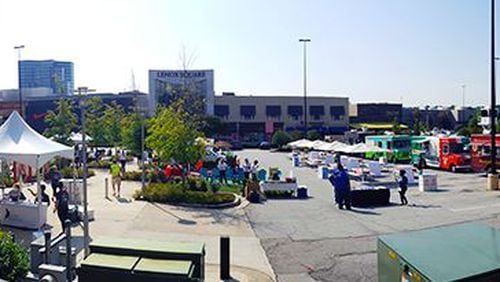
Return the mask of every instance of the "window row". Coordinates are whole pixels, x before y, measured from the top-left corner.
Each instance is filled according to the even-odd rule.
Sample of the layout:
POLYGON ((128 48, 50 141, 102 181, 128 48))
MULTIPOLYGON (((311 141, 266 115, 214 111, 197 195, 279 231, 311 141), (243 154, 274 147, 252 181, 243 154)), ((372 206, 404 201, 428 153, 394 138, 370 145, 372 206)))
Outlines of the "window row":
MULTIPOLYGON (((256 105, 241 105, 239 109, 240 116, 244 119, 254 119, 256 115, 256 105)), ((282 115, 282 106, 278 105, 267 105, 265 109, 265 114, 267 118, 276 119, 280 119, 282 115)), ((325 114, 325 106, 321 105, 310 105, 309 108, 308 115, 314 120, 318 120, 322 119, 325 114)), ((287 108, 287 115, 293 119, 298 120, 302 118, 304 114, 303 110, 303 106, 299 105, 288 105, 287 108)), ((346 114, 345 107, 341 106, 330 106, 329 108, 331 117, 336 120, 339 120, 344 118, 346 114)), ((215 105, 214 112, 216 116, 223 118, 227 118, 230 114, 230 109, 229 105, 215 105)))

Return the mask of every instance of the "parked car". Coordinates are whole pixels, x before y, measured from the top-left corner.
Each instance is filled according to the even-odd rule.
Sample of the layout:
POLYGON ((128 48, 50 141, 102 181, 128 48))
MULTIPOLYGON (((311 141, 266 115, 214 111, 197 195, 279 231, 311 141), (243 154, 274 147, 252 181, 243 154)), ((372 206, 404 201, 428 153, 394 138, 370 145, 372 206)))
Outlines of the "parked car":
POLYGON ((271 143, 267 142, 268 141, 264 141, 259 144, 259 148, 263 150, 267 150, 271 149, 271 143))

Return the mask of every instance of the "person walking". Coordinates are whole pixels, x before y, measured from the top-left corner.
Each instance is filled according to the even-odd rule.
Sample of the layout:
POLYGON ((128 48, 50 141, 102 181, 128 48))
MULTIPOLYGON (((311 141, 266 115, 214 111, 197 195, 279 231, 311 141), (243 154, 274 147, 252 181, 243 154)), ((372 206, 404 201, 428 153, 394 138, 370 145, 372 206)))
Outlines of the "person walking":
POLYGON ((58 217, 61 223, 62 231, 63 232, 64 232, 66 227, 65 221, 70 218, 69 217, 69 194, 66 190, 66 187, 62 186, 61 186, 58 192, 56 193, 55 198, 55 207, 53 211, 54 212, 58 211, 57 212, 58 217))
POLYGON ((112 182, 113 196, 115 196, 120 197, 121 183, 121 167, 118 165, 116 160, 111 164, 110 169, 110 173, 112 178, 112 182))
POLYGON ((258 180, 257 177, 257 171, 259 167, 259 162, 256 158, 253 163, 251 167, 251 176, 252 180, 256 181, 258 180))
POLYGON ((119 154, 119 159, 121 166, 121 170, 122 174, 124 174, 126 170, 126 162, 127 162, 126 158, 126 154, 125 150, 121 150, 119 154))
POLYGON ((245 158, 242 166, 244 174, 244 177, 246 181, 248 181, 250 177, 251 167, 252 167, 248 159, 249 158, 245 158))
POLYGON ((351 189, 350 185, 349 176, 345 169, 343 167, 340 161, 337 165, 337 167, 329 178, 329 180, 334 188, 333 194, 335 203, 338 205, 339 209, 343 209, 345 205, 347 210, 351 210, 351 189))
POLYGON ((227 165, 224 159, 221 158, 219 162, 217 167, 219 171, 219 178, 221 183, 223 183, 223 181, 226 185, 228 183, 226 175, 227 165))
POLYGON ((61 181, 62 177, 60 172, 58 170, 56 165, 52 166, 49 172, 49 178, 53 193, 52 194, 54 198, 57 192, 57 188, 59 188, 63 185, 61 185, 61 181))
POLYGON ((406 171, 402 169, 401 169, 399 174, 400 176, 398 183, 399 187, 399 192, 401 201, 401 205, 408 205, 408 201, 405 195, 406 192, 408 188, 408 179, 406 175, 406 171))

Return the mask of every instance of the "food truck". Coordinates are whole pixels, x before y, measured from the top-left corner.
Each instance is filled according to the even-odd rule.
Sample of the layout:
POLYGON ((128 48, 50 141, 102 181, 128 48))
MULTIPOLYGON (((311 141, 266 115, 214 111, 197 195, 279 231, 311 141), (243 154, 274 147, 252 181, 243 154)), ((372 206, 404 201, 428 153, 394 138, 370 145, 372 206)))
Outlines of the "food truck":
POLYGON ((424 166, 426 167, 438 168, 455 172, 459 170, 471 170, 471 157, 468 149, 469 141, 467 137, 459 136, 429 136, 422 139, 416 139, 412 141, 412 163, 418 165, 422 157, 424 166))
MULTIPOLYGON (((474 172, 479 172, 486 171, 490 168, 491 162, 491 136, 488 134, 473 134, 471 137, 470 147, 471 151, 471 167, 474 172)), ((496 135, 495 142, 497 146, 496 165, 498 167, 500 167, 500 135, 496 135)))
POLYGON ((367 152, 365 157, 369 159, 376 159, 383 156, 390 162, 407 162, 411 160, 411 143, 412 137, 408 135, 381 135, 377 136, 366 136, 366 144, 376 146, 384 150, 381 152, 367 152))

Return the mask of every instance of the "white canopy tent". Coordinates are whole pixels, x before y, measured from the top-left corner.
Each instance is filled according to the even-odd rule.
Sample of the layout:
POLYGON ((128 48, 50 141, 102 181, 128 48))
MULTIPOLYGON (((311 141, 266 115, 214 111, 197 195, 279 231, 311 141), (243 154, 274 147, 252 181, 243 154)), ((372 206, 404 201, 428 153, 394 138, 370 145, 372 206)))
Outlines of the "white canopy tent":
POLYGON ((338 151, 345 147, 349 146, 348 145, 344 143, 337 141, 335 141, 331 143, 325 142, 325 144, 318 146, 317 149, 323 151, 338 151))
POLYGON ((316 140, 311 142, 310 147, 311 148, 315 150, 319 150, 318 148, 323 145, 325 145, 329 143, 321 140, 316 140))
POLYGON ((368 145, 364 143, 359 143, 354 145, 345 147, 340 149, 339 151, 346 153, 356 154, 357 153, 376 152, 382 152, 385 150, 376 146, 370 145, 368 145))
MULTIPOLYGON (((70 140, 74 142, 75 144, 82 143, 82 134, 78 132, 77 133, 73 132, 72 132, 70 136, 70 140)), ((93 140, 90 136, 86 134, 86 143, 91 141, 93 140)))
POLYGON ((313 141, 311 141, 307 139, 301 139, 288 143, 287 145, 293 148, 309 148, 312 142, 313 141))
MULTIPOLYGON (((73 148, 63 145, 46 138, 38 133, 29 126, 15 110, 0 128, 0 158, 9 161, 14 161, 31 167, 36 171, 37 183, 38 210, 35 214, 33 211, 24 215, 35 217, 34 222, 38 223, 39 227, 46 222, 46 207, 42 206, 40 184, 40 168, 52 159, 58 156, 70 159, 73 159, 73 148)), ((18 222, 19 226, 24 227, 22 222, 18 222)))
POLYGON ((0 128, 0 158, 10 161, 15 161, 32 167, 38 169, 56 156, 73 159, 73 148, 55 142, 41 135, 29 126, 15 110, 0 128))

